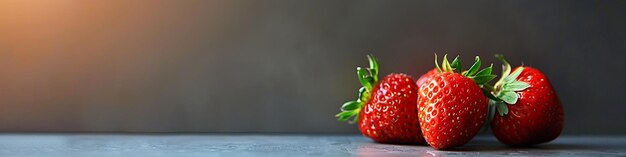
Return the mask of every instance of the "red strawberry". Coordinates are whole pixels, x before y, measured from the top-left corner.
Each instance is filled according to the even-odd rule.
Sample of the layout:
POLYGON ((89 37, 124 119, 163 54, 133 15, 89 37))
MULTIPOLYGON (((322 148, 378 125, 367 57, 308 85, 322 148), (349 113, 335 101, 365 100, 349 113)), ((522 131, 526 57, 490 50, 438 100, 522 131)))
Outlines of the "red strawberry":
POLYGON ((504 62, 502 78, 496 83, 493 93, 497 97, 496 106, 499 115, 494 117, 493 121, 491 122, 492 130, 498 140, 505 144, 513 146, 528 146, 552 141, 558 137, 563 127, 564 115, 562 106, 560 101, 552 86, 545 75, 535 68, 519 66, 510 74, 511 68, 509 64, 501 54, 495 56, 504 62))
POLYGON ((416 82, 416 84, 419 88, 423 84, 428 80, 434 75, 440 72, 439 71, 437 68, 433 68, 433 69, 429 71, 421 76, 420 76, 416 82))
POLYGON ((357 73, 362 86, 358 99, 355 101, 346 102, 342 107, 342 112, 336 115, 340 121, 345 121, 353 117, 353 123, 358 121, 360 131, 366 136, 377 142, 384 143, 395 143, 408 144, 425 143, 419 125, 416 105, 418 88, 412 78, 404 74, 390 74, 379 81, 377 76, 378 74, 378 67, 377 60, 371 55, 367 55, 370 62, 370 68, 357 68, 357 73))
POLYGON ((448 62, 447 57, 444 57, 442 68, 437 67, 442 72, 433 75, 431 79, 427 80, 424 85, 420 87, 418 102, 419 118, 421 129, 424 135, 425 140, 435 149, 447 149, 463 145, 470 141, 479 131, 485 122, 488 110, 488 100, 480 86, 497 77, 491 74, 492 66, 488 67, 478 72, 481 65, 480 59, 477 56, 475 62, 468 71, 461 72, 461 65, 457 56, 451 64, 448 62))

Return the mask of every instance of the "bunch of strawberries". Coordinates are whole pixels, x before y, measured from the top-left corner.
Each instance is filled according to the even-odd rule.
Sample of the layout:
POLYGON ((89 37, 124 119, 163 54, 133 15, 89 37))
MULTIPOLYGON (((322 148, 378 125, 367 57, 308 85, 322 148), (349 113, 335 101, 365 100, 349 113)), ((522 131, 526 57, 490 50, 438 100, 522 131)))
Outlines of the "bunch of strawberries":
POLYGON ((489 125, 493 133, 500 142, 512 146, 528 146, 548 142, 558 137, 563 127, 563 111, 561 103, 552 86, 545 75, 535 68, 524 66, 520 66, 513 69, 502 55, 495 55, 503 64, 501 77, 494 85, 488 84, 498 76, 492 74, 492 65, 481 70, 481 59, 477 56, 473 64, 467 70, 463 70, 458 56, 450 63, 445 55, 441 64, 439 64, 435 54, 435 62, 436 68, 424 74, 415 82, 410 76, 403 74, 391 74, 379 80, 378 75, 378 61, 372 55, 368 55, 370 66, 366 68, 357 67, 357 73, 360 83, 364 86, 360 88, 357 100, 344 103, 341 108, 342 112, 336 115, 340 121, 350 121, 358 123, 361 133, 379 143, 414 144, 422 144, 426 142, 435 149, 449 149, 467 144, 483 127, 489 125))

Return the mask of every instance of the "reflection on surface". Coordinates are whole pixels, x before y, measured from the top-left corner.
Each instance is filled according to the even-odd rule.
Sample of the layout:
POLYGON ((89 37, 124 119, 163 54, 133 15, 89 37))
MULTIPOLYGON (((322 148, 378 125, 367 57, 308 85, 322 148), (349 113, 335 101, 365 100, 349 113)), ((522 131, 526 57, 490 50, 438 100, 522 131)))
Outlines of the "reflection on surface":
POLYGON ((609 138, 589 137, 562 137, 550 143, 535 146, 531 147, 521 148, 508 147, 498 142, 494 137, 488 136, 481 136, 475 138, 467 144, 462 147, 455 148, 451 150, 435 150, 428 146, 412 145, 397 145, 374 143, 373 141, 365 140, 358 144, 356 155, 360 157, 415 156, 437 157, 442 156, 531 156, 575 156, 620 155, 626 155, 626 137, 609 138))
POLYGON ((411 154, 411 156, 437 157, 445 155, 445 152, 441 151, 434 150, 428 146, 424 145, 392 145, 388 144, 370 143, 365 143, 358 146, 357 152, 357 156, 362 157, 387 157, 402 156, 406 156, 407 154, 411 154))
POLYGON ((51 156, 55 157, 76 156, 130 156, 134 157, 151 156, 244 156, 351 156, 376 157, 399 156, 426 156, 430 157, 447 156, 501 156, 505 155, 524 156, 626 156, 626 136, 606 137, 562 137, 551 143, 530 148, 511 148, 501 145, 493 137, 478 137, 467 145, 454 150, 446 151, 438 151, 426 146, 402 145, 379 144, 359 135, 340 136, 336 135, 252 135, 180 134, 75 134, 0 134, 0 156, 51 156))

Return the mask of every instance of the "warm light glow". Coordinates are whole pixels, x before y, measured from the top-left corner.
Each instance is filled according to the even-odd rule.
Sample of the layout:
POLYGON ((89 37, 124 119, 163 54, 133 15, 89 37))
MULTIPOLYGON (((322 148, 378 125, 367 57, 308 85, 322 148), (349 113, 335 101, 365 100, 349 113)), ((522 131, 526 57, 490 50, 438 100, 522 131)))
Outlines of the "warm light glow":
MULTIPOLYGON (((205 41, 195 41, 193 37, 200 30, 206 30, 208 37, 218 40, 219 36, 210 34, 218 34, 224 26, 211 24, 228 22, 228 15, 234 13, 228 9, 228 4, 209 2, 172 3, 174 1, 151 1, 147 3, 141 0, 119 1, 44 0, 38 1, 4 0, 0 3, 0 109, 0 122, 5 126, 24 126, 24 128, 4 128, 5 130, 20 129, 38 129, 28 127, 48 128, 52 125, 56 128, 63 128, 55 125, 98 125, 98 123, 83 123, 80 120, 95 119, 105 116, 116 117, 115 115, 101 115, 105 109, 122 115, 131 112, 133 104, 151 104, 151 100, 143 95, 159 95, 159 84, 163 75, 174 76, 164 71, 163 67, 184 58, 177 57, 177 53, 190 44, 205 41), (208 9, 193 9, 200 6, 208 9), (20 121, 10 119, 21 117, 20 121), (201 23, 195 18, 202 18, 201 23)), ((110 123, 99 123, 111 127, 118 127, 121 122, 114 121, 110 123)), ((140 113, 147 117, 159 117, 158 113, 140 113)), ((128 119, 117 119, 122 122, 128 119)))

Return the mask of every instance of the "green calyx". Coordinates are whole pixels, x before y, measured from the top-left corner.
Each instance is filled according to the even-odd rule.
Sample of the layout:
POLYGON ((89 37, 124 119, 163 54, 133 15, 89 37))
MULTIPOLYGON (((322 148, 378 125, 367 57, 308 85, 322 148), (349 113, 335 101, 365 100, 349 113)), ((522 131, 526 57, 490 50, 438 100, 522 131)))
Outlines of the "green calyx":
POLYGON ((435 65, 439 72, 449 72, 458 73, 475 81, 480 86, 484 85, 494 79, 497 75, 492 74, 492 65, 479 71, 481 64, 480 56, 476 56, 473 65, 467 70, 463 71, 461 63, 458 56, 450 63, 447 58, 447 55, 445 55, 441 66, 439 66, 437 56, 435 53, 435 65))
POLYGON ((490 89, 494 97, 489 97, 494 101, 499 115, 502 116, 508 114, 508 109, 507 104, 512 105, 516 103, 519 98, 519 96, 516 92, 524 90, 530 87, 528 83, 516 80, 521 73, 523 71, 524 67, 517 68, 515 71, 511 72, 511 67, 508 61, 504 57, 504 56, 500 54, 496 54, 495 57, 499 60, 503 62, 502 69, 502 75, 500 79, 495 83, 494 87, 490 89))
POLYGON ((370 66, 366 68, 357 67, 357 75, 359 80, 363 87, 359 88, 359 94, 357 100, 353 101, 349 101, 343 104, 341 108, 341 112, 335 115, 339 121, 348 121, 354 123, 358 122, 358 116, 361 110, 364 105, 369 99, 371 91, 378 81, 378 61, 374 56, 370 54, 371 55, 367 55, 369 62, 370 66), (348 120, 353 119, 350 121, 348 120))

